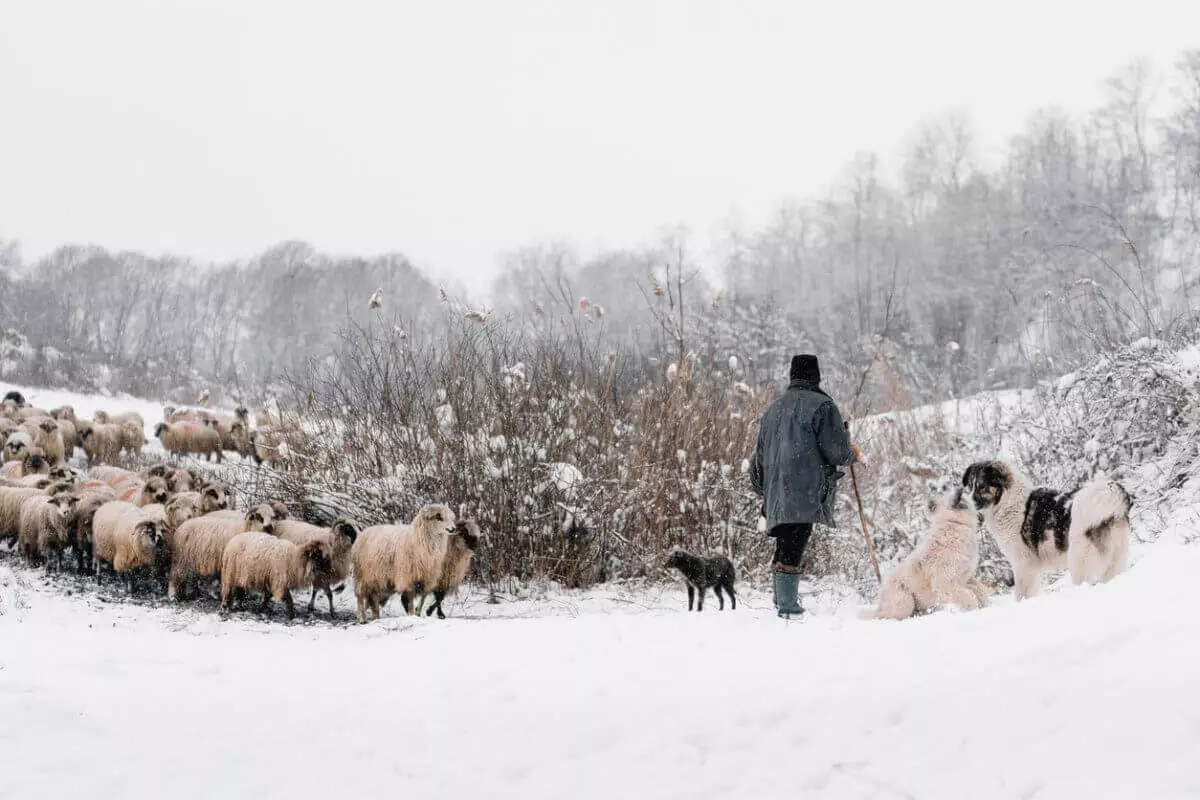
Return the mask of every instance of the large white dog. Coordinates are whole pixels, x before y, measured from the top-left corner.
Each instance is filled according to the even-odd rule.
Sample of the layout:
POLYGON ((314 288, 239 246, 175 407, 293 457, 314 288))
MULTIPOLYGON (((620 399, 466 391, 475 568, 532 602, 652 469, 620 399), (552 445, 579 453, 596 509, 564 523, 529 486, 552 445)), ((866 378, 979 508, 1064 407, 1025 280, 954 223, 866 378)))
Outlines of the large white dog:
POLYGON ((1121 485, 1107 478, 1098 478, 1073 491, 1066 492, 1036 487, 1012 465, 999 461, 984 461, 971 464, 964 473, 962 483, 983 515, 984 523, 1014 570, 1014 593, 1018 600, 1030 597, 1039 591, 1042 573, 1068 568, 1074 584, 1107 582, 1127 567, 1131 533, 1129 518, 1132 499, 1121 485))
POLYGON ((987 589, 974 578, 978 560, 978 537, 976 512, 962 487, 953 489, 931 504, 932 516, 930 529, 913 551, 887 578, 882 585, 877 608, 864 614, 866 618, 889 619, 903 619, 941 605, 952 604, 963 610, 974 610, 987 604, 987 589))

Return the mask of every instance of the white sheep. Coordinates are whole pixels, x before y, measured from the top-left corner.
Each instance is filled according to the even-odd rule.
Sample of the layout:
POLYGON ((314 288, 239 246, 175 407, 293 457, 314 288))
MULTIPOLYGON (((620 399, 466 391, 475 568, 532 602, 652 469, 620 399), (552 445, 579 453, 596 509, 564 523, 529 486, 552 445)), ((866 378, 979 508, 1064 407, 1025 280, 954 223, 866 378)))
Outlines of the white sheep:
POLYGON ((176 455, 186 455, 193 454, 205 456, 206 460, 210 460, 214 457, 219 464, 222 459, 222 449, 220 436, 216 429, 206 424, 194 422, 178 422, 174 423, 159 423, 154 432, 167 452, 176 455))
MULTIPOLYGON (((421 598, 437 584, 446 550, 448 535, 454 532, 454 513, 445 505, 430 505, 422 508, 415 517, 411 525, 389 525, 373 526, 363 530, 352 549, 358 622, 365 623, 368 605, 373 612, 375 619, 379 619, 381 605, 395 592, 420 594, 421 598)), ((412 614, 410 604, 405 600, 405 611, 412 614)))
POLYGON ((162 523, 132 504, 120 501, 106 503, 95 513, 92 524, 92 552, 95 571, 98 582, 101 577, 101 562, 110 562, 116 573, 127 578, 130 594, 135 590, 135 570, 153 567, 164 544, 162 523))
POLYGON ((39 564, 51 553, 57 554, 57 567, 61 570, 63 550, 70 544, 74 511, 78 499, 68 492, 59 492, 53 495, 31 496, 22 503, 19 520, 18 544, 20 553, 32 563, 39 564))
POLYGON ((18 538, 21 508, 26 499, 37 496, 47 496, 43 489, 31 487, 26 488, 8 487, 0 487, 0 542, 10 541, 16 542, 18 538))
POLYGON ((316 581, 327 581, 332 559, 329 543, 318 539, 312 540, 301 546, 262 532, 247 532, 234 536, 224 550, 221 566, 221 607, 226 613, 234 606, 240 608, 246 591, 261 591, 263 595, 259 613, 267 611, 271 598, 284 603, 290 620, 295 615, 292 591, 313 585, 316 581))
POLYGON ((189 577, 213 577, 220 573, 222 555, 226 545, 237 534, 245 532, 261 532, 273 534, 277 518, 276 510, 268 504, 260 504, 249 509, 244 514, 234 511, 218 511, 185 521, 175 532, 168 585, 168 596, 172 599, 179 599, 183 585, 189 577))
POLYGON ((81 445, 87 456, 89 466, 97 464, 113 464, 118 462, 124 442, 124 431, 120 425, 96 423, 82 420, 77 423, 81 445))
POLYGON ((67 457, 64 440, 59 428, 58 422, 47 416, 33 418, 26 420, 23 426, 33 439, 35 446, 42 449, 48 462, 53 465, 65 462, 67 457))
POLYGON ((19 428, 9 434, 6 439, 3 451, 3 459, 5 463, 23 460, 28 453, 34 446, 34 440, 31 434, 23 428, 19 428))
POLYGON ((276 533, 280 538, 302 547, 313 541, 323 542, 328 545, 332 562, 330 570, 317 576, 314 581, 309 606, 309 614, 314 611, 316 594, 319 589, 324 591, 328 599, 331 617, 335 616, 333 601, 333 586, 343 581, 348 577, 351 567, 351 551, 360 531, 354 523, 348 520, 338 520, 329 529, 292 519, 283 519, 276 523, 276 533))

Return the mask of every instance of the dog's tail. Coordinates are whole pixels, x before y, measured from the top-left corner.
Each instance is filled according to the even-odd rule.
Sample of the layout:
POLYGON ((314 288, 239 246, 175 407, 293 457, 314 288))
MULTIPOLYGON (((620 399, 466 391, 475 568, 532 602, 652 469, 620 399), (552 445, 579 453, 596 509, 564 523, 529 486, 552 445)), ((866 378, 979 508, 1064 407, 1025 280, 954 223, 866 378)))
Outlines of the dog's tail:
POLYGON ((1132 499, 1122 485, 1108 478, 1097 478, 1082 486, 1071 500, 1071 520, 1068 535, 1071 571, 1076 583, 1084 581, 1095 582, 1108 580, 1124 569, 1127 563, 1131 530, 1129 516, 1132 506, 1132 499))

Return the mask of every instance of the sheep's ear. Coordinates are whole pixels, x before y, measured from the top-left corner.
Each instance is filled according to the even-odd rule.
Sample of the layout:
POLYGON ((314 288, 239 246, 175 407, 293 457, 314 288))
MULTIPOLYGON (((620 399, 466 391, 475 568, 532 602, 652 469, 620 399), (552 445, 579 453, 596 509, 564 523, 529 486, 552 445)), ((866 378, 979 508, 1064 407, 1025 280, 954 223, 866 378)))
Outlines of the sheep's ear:
POLYGON ((928 511, 933 513, 937 507, 937 502, 936 498, 930 498, 927 503, 928 511))

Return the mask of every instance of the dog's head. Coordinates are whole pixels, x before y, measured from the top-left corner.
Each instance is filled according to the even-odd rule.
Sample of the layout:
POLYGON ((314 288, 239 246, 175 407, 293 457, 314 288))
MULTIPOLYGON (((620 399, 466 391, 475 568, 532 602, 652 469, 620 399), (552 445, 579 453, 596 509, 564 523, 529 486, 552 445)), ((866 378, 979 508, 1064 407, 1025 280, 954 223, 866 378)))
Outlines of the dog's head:
POLYGON ((681 550, 673 550, 664 563, 665 569, 673 569, 682 568, 685 564, 687 560, 687 553, 681 550))
POLYGON ((962 476, 962 486, 969 494, 970 499, 976 507, 982 510, 994 506, 999 503, 1003 495, 1013 484, 1013 474, 1011 469, 1001 461, 981 461, 969 465, 962 476))
POLYGON ((930 498, 928 508, 931 514, 943 511, 974 513, 975 507, 970 493, 965 486, 954 486, 930 498))

